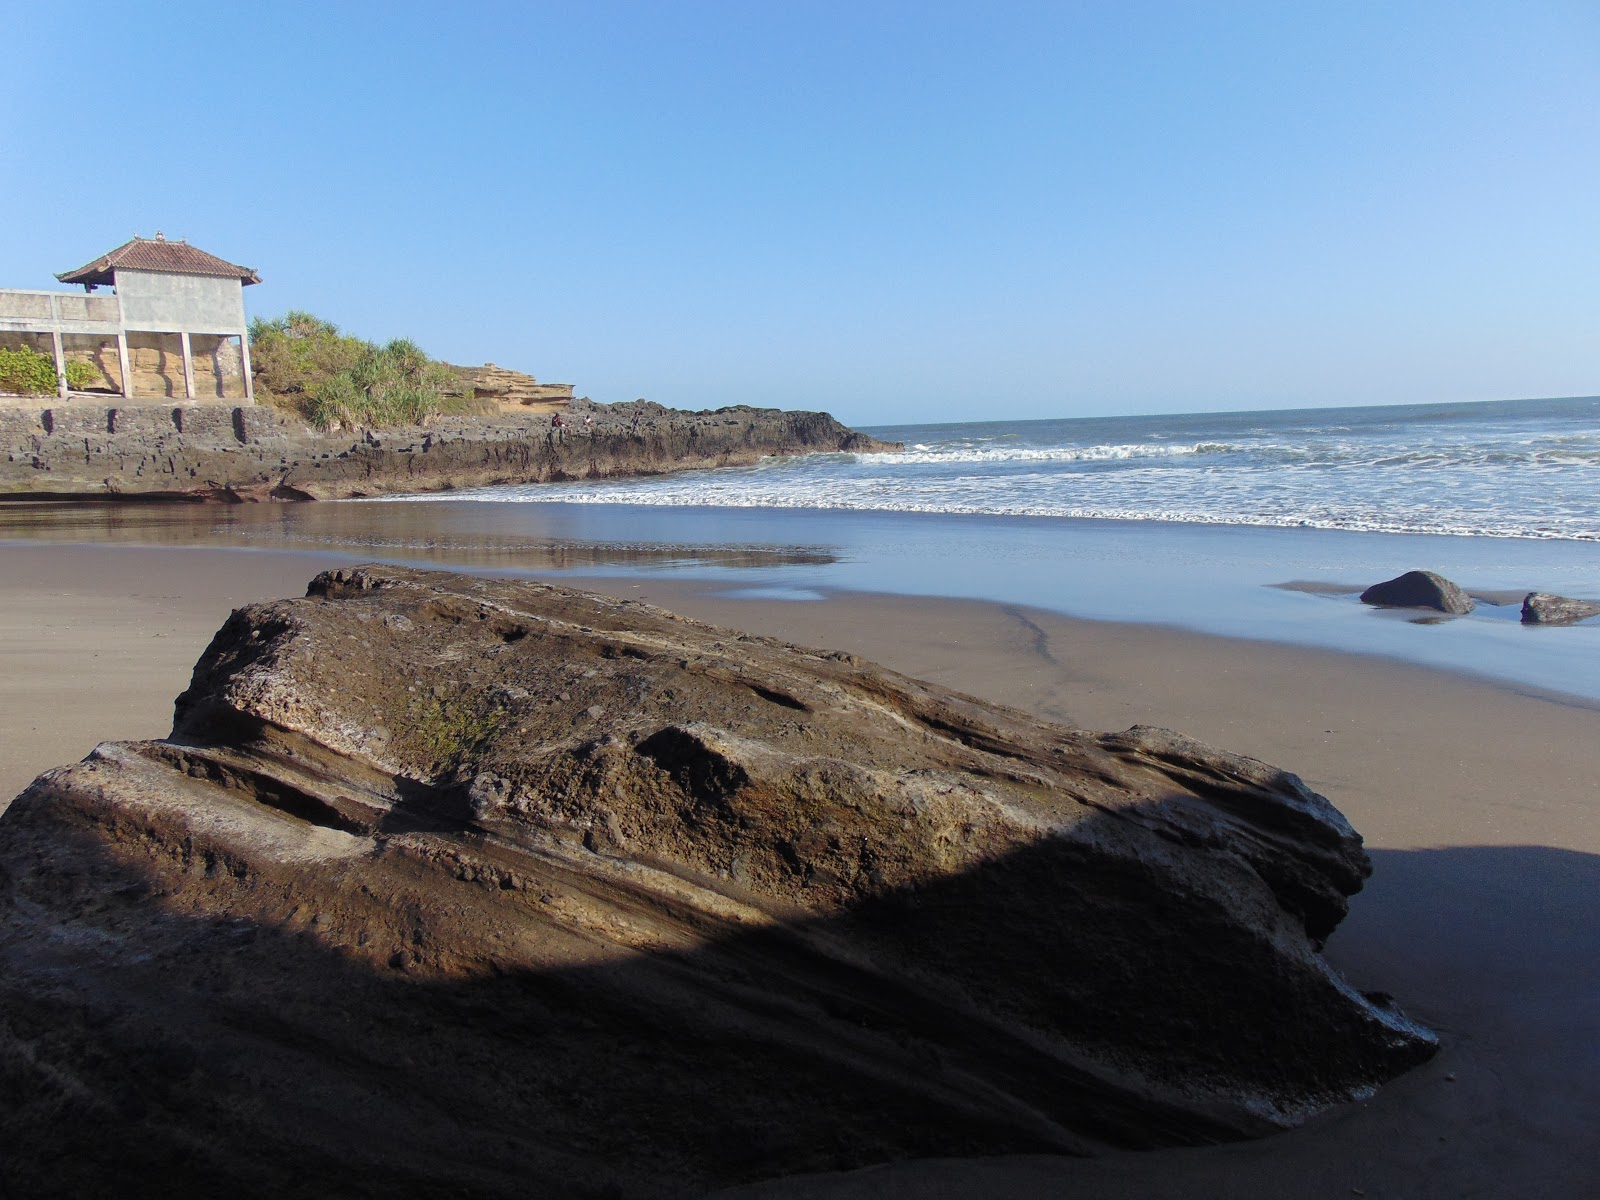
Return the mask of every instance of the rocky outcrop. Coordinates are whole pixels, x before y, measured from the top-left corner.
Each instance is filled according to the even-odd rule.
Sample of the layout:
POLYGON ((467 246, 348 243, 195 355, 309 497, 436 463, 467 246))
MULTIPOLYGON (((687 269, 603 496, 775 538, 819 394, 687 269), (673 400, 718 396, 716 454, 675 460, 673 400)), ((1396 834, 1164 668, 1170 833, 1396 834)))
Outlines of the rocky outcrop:
POLYGON ((200 658, 166 741, 101 745, 85 762, 42 775, 0 819, 0 1095, 12 1192, 138 1195, 216 1188, 247 1195, 681 1195, 745 1179, 915 1156, 1179 1146, 1264 1134, 1358 1095, 1433 1053, 1432 1035, 1340 981, 1317 953, 1370 868, 1359 837, 1329 803, 1286 772, 1151 728, 1098 736, 995 707, 854 659, 710 627, 643 605, 534 584, 365 567, 319 575, 305 598, 237 610, 200 658))
POLYGON ((1455 583, 1431 571, 1413 570, 1395 578, 1372 586, 1361 594, 1360 599, 1363 603, 1376 606, 1432 609, 1456 616, 1470 612, 1474 606, 1473 600, 1455 583))
POLYGON ((478 399, 492 400, 504 410, 514 411, 520 407, 543 408, 563 407, 574 399, 573 384, 540 383, 534 376, 488 363, 480 367, 454 367, 469 394, 478 399))
POLYGON ((328 433, 312 430, 284 411, 267 407, 141 405, 119 408, 71 405, 36 410, 0 409, 0 497, 60 498, 122 496, 153 499, 242 500, 304 500, 446 490, 500 484, 658 474, 685 469, 750 464, 765 456, 899 448, 846 428, 827 414, 735 407, 691 414, 643 401, 607 406, 579 400, 563 410, 564 427, 553 428, 549 414, 440 418, 427 427, 328 433))
POLYGON ((1521 612, 1521 624, 1569 625, 1600 614, 1600 604, 1589 601, 1540 592, 1530 592, 1524 599, 1521 612))

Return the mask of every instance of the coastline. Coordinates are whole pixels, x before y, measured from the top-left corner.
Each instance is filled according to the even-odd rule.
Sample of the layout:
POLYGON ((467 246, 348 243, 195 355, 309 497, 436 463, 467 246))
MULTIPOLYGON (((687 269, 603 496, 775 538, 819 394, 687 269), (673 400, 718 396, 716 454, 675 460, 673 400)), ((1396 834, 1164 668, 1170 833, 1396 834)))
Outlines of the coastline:
MULTIPOLYGON (((1039 1158, 907 1163, 836 1177, 794 1178, 738 1191, 747 1196, 1027 1196, 1083 1188, 1105 1196, 1280 1195, 1585 1195, 1596 1181, 1589 1146, 1600 1115, 1600 1052, 1592 1038, 1600 987, 1593 894, 1600 883, 1600 828, 1587 801, 1600 759, 1600 711, 1587 704, 1403 662, 1146 626, 1087 621, 1012 604, 830 591, 807 601, 730 595, 700 581, 642 575, 583 577, 547 570, 539 578, 648 602, 744 630, 860 653, 901 671, 1094 730, 1157 723, 1296 772, 1335 803, 1365 837, 1377 869, 1327 953, 1357 988, 1391 991, 1408 1012, 1441 1032, 1444 1048, 1436 1061, 1306 1128, 1248 1144, 1077 1161, 1039 1158)), ((0 789, 6 801, 39 770, 78 759, 100 739, 162 736, 195 658, 234 605, 299 593, 315 572, 354 559, 348 552, 0 544, 0 789)))
POLYGON ((433 492, 494 485, 669 474, 687 469, 744 465, 772 456, 855 450, 892 451, 900 447, 849 429, 825 413, 734 406, 692 413, 642 401, 607 406, 579 398, 565 407, 562 427, 542 411, 433 418, 427 425, 318 430, 293 413, 264 404, 206 404, 139 401, 122 405, 44 401, 36 406, 0 405, 0 500, 198 501, 224 503, 319 500, 433 492))
MULTIPOLYGON (((768 597, 862 592, 994 601, 1084 618, 1386 657, 1600 702, 1600 620, 1561 628, 1520 625, 1520 598, 1534 590, 1600 598, 1600 563, 1588 543, 988 515, 633 505, 616 503, 510 502, 437 495, 313 504, 0 503, 0 540, 326 552, 405 565, 520 573, 575 572, 633 582, 671 578, 768 597), (1362 588, 1420 566, 1437 571, 1487 601, 1465 616, 1437 622, 1432 614, 1372 608, 1357 601, 1362 588)), ((715 489, 740 471, 684 475, 683 485, 715 489)))

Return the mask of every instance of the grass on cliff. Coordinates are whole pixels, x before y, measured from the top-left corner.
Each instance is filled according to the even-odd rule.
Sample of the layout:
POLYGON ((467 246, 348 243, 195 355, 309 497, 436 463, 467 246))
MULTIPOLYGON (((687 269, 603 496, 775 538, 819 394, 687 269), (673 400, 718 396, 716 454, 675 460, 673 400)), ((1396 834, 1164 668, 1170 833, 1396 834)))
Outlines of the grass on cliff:
POLYGON ((329 429, 351 426, 378 427, 421 424, 438 414, 491 412, 494 406, 465 393, 460 379, 448 364, 433 360, 412 340, 398 337, 380 346, 342 333, 336 325, 302 311, 293 310, 276 319, 255 318, 249 328, 252 364, 257 389, 263 399, 297 413, 318 428, 329 429))

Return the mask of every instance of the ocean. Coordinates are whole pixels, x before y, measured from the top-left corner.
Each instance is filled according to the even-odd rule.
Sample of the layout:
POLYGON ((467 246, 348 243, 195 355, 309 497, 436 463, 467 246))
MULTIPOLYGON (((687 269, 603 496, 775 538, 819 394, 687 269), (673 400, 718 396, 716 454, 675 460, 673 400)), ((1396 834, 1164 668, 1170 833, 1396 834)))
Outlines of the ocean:
POLYGON ((512 487, 462 494, 495 501, 812 509, 1077 518, 1515 538, 1600 541, 1600 398, 1512 402, 897 426, 866 429, 877 437, 906 444, 902 454, 848 454, 770 461, 751 468, 610 483, 512 487))
POLYGON ((0 507, 0 537, 222 544, 319 550, 335 555, 529 574, 693 578, 736 596, 805 600, 839 590, 954 596, 1042 608, 1082 617, 1158 624, 1217 634, 1377 654, 1600 701, 1600 617, 1569 628, 1522 627, 1518 620, 1522 595, 1537 590, 1600 600, 1600 398, 896 426, 866 431, 907 445, 902 454, 830 454, 649 478, 504 487, 367 501, 219 508, 92 506, 29 517, 0 507), (1419 567, 1450 576, 1480 600, 1468 617, 1436 621, 1361 605, 1355 596, 1370 584, 1419 567))

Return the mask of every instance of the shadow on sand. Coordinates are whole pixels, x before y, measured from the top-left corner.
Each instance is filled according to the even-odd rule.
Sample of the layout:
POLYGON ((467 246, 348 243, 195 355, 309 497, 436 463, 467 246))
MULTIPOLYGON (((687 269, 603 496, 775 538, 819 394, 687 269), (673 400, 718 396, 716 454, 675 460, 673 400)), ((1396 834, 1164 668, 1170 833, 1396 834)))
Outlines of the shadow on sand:
POLYGON ((1600 1116, 1600 909, 1600 856, 1536 845, 1372 851, 1376 873, 1327 947, 1327 958, 1357 986, 1393 990, 1412 1014, 1440 1031, 1443 1044, 1439 1058, 1382 1088, 1373 1100, 1335 1109, 1298 1130, 1249 1143, 1077 1159, 1008 1156, 958 1160, 948 1157, 847 1173, 775 1180, 718 1193, 719 1200, 815 1197, 862 1200, 912 1195, 937 1200, 1019 1200, 1082 1196, 1105 1200, 1276 1200, 1288 1196, 1384 1196, 1423 1200, 1458 1200, 1463 1197, 1582 1200, 1600 1193, 1600 1161, 1595 1152, 1600 1116))
MULTIPOLYGON (((1289 1015, 1324 1002, 1303 979, 1272 979, 1256 946, 1207 914, 1148 908, 1131 942, 1125 904, 1144 893, 1137 878, 1084 878, 1116 921, 1055 923, 1040 940, 998 934, 994 916, 1072 868, 1054 847, 1036 847, 914 892, 872 901, 828 923, 708 936, 698 950, 625 955, 597 940, 591 963, 553 970, 504 970, 496 965, 496 938, 532 935, 477 916, 507 902, 495 884, 448 879, 441 894, 433 868, 385 854, 383 887, 349 886, 350 902, 324 925, 324 898, 289 887, 274 921, 204 915, 247 872, 224 858, 198 855, 175 872, 162 850, 126 835, 115 858, 96 835, 60 828, 25 862, 17 835, 32 819, 14 809, 5 822, 0 891, 0 1188, 9 1197, 57 1195, 675 1196, 782 1173, 832 1171, 892 1160, 1204 1145, 1238 1138, 1238 1123, 1167 1105, 1080 1070, 1029 1025, 1127 1041, 1130 1013, 1154 1045, 1247 1077, 1268 1063, 1298 1063, 1303 1088, 1386 1072, 1359 1029, 1310 1028, 1289 1015), (991 981, 994 995, 967 998, 807 947, 870 926, 955 979, 991 981), (1197 968, 1153 999, 1139 970, 1108 980, 1110 966, 1181 955, 1199 940, 1208 947, 1197 968), (428 944, 450 922, 479 931, 473 946, 428 944), (1073 963, 1096 965, 1092 987, 1073 963)), ((1332 954, 1358 986, 1393 991, 1416 1017, 1441 1023, 1451 1039, 1496 1039, 1521 1022, 1508 1014, 1534 1003, 1550 1039, 1505 1086, 1546 1090, 1571 1107, 1570 1130, 1600 1128, 1592 1036, 1577 1048, 1563 1040, 1595 1018, 1597 857, 1535 848, 1377 852, 1377 878, 1332 954)), ((1250 1148, 1318 1136, 1319 1125, 1250 1148)))

